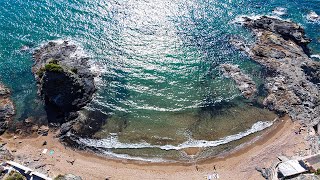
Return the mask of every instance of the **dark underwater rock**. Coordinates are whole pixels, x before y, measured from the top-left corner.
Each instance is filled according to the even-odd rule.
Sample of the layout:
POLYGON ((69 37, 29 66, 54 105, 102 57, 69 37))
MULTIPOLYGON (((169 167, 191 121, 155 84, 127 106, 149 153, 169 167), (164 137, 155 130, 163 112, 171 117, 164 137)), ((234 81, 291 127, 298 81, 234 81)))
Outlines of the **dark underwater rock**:
POLYGON ((10 100, 10 95, 11 93, 9 89, 4 86, 5 85, 0 84, 0 135, 4 133, 8 128, 8 123, 15 114, 15 108, 13 103, 11 99, 10 100))
POLYGON ((252 30, 256 38, 256 42, 251 46, 243 48, 251 58, 273 73, 267 74, 265 85, 268 95, 264 101, 264 105, 270 109, 276 111, 280 114, 287 114, 294 120, 298 120, 309 125, 314 125, 319 123, 320 119, 320 83, 319 85, 320 62, 314 61, 309 57, 307 45, 310 41, 305 35, 303 28, 295 23, 264 16, 256 20, 246 17, 245 20, 244 25, 252 30))
POLYGON ((222 69, 223 73, 224 76, 229 77, 234 80, 238 88, 245 97, 248 98, 252 97, 256 92, 257 90, 255 82, 247 75, 243 73, 237 65, 227 64, 223 64, 219 66, 222 69))
POLYGON ((39 93, 45 102, 45 103, 49 120, 53 116, 61 122, 68 120, 70 114, 79 110, 90 102, 94 93, 96 90, 94 82, 94 76, 89 69, 88 58, 77 55, 78 46, 65 41, 61 43, 55 42, 50 42, 35 51, 33 57, 35 62, 32 69, 37 81, 39 89, 39 93))

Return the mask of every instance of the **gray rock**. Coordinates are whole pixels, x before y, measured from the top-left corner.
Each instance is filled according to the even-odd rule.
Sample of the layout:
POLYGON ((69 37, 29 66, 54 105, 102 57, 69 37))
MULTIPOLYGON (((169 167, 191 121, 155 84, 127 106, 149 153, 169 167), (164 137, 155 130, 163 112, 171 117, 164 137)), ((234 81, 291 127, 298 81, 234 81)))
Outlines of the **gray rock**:
POLYGON ((295 177, 289 178, 286 179, 295 180, 320 180, 319 176, 312 174, 302 174, 295 177))
POLYGON ((4 162, 9 160, 13 160, 14 158, 12 154, 11 154, 9 150, 6 149, 5 144, 1 144, 0 147, 0 162, 4 162))
POLYGON ((283 39, 287 40, 291 40, 295 42, 297 44, 304 47, 309 43, 312 41, 309 38, 305 37, 305 33, 303 28, 297 24, 291 22, 278 19, 272 18, 266 16, 262 16, 261 18, 254 20, 247 18, 246 19, 245 25, 251 28, 252 29, 259 29, 264 30, 280 35, 283 39))
POLYGON ((255 169, 259 172, 260 172, 262 176, 266 179, 269 179, 270 175, 270 171, 266 168, 262 168, 256 167, 255 169))
POLYGON ((47 136, 49 131, 49 127, 45 126, 41 126, 37 131, 37 133, 38 135, 47 136))

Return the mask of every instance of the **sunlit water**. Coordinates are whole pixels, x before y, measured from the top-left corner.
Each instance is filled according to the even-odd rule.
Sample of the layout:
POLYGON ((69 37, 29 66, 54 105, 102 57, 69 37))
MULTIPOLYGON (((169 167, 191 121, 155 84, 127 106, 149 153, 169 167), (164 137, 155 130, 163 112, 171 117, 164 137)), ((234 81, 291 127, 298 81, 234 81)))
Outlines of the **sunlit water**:
POLYGON ((44 117, 43 106, 37 96, 37 89, 31 70, 32 63, 31 50, 50 40, 67 39, 74 41, 82 47, 85 54, 92 58, 92 71, 97 71, 102 74, 96 81, 98 91, 93 101, 87 108, 109 115, 107 122, 94 136, 100 140, 81 139, 82 143, 102 148, 104 153, 109 154, 113 152, 133 156, 160 158, 165 157, 175 159, 182 155, 176 151, 191 147, 219 147, 218 151, 228 149, 222 146, 268 127, 275 117, 273 113, 252 105, 250 101, 242 98, 233 81, 223 78, 218 68, 219 64, 227 62, 237 64, 261 86, 260 67, 252 62, 244 55, 233 48, 229 43, 230 38, 237 37, 249 42, 253 40, 249 31, 233 22, 239 15, 277 15, 297 22, 305 27, 307 34, 313 41, 310 46, 313 55, 320 54, 320 23, 306 21, 307 14, 313 10, 320 15, 320 0, 276 0, 265 2, 254 0, 222 0, 218 1, 192 0, 154 0, 150 1, 136 0, 106 1, 72 0, 66 1, 54 0, 0 0, 0 79, 13 90, 13 96, 17 109, 16 121, 21 121, 29 117, 44 117), (24 45, 31 47, 30 52, 20 52, 20 47, 24 45))

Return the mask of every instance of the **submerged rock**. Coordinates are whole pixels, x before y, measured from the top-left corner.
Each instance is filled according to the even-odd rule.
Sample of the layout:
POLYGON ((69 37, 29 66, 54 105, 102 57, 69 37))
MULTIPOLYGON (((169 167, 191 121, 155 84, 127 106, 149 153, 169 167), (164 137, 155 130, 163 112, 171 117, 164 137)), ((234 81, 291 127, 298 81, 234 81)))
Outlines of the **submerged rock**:
POLYGON ((245 22, 244 25, 252 30, 256 37, 256 42, 249 47, 243 48, 253 60, 257 62, 272 73, 267 74, 265 86, 268 93, 268 95, 264 101, 265 106, 282 114, 287 114, 294 120, 298 120, 310 125, 317 124, 320 120, 320 87, 319 80, 320 62, 314 61, 309 57, 307 45, 310 41, 305 35, 303 28, 295 23, 264 16, 256 19, 245 18, 245 22))
POLYGON ((320 17, 316 12, 312 11, 307 15, 307 20, 308 20, 312 22, 316 22, 320 21, 320 17))
POLYGON ((0 84, 0 134, 3 134, 8 128, 8 123, 11 119, 14 114, 15 116, 15 110, 14 105, 11 99, 10 100, 10 95, 11 93, 9 89, 4 86, 5 85, 0 84))
POLYGON ((224 76, 229 77, 235 81, 239 89, 243 95, 244 96, 247 98, 249 98, 253 96, 257 90, 255 82, 247 75, 243 73, 237 65, 227 64, 224 64, 220 65, 221 70, 222 68, 223 74, 224 76))
POLYGON ((77 46, 66 41, 63 42, 50 42, 34 52, 33 57, 35 62, 32 69, 37 81, 40 95, 45 101, 46 109, 47 107, 48 118, 53 115, 57 118, 62 118, 61 122, 65 121, 71 113, 69 112, 75 112, 79 110, 90 102, 94 93, 96 90, 94 82, 94 75, 89 71, 88 58, 77 55, 78 46, 77 46))
POLYGON ((278 16, 286 15, 287 13, 287 9, 286 8, 279 7, 275 8, 272 12, 274 14, 278 16))

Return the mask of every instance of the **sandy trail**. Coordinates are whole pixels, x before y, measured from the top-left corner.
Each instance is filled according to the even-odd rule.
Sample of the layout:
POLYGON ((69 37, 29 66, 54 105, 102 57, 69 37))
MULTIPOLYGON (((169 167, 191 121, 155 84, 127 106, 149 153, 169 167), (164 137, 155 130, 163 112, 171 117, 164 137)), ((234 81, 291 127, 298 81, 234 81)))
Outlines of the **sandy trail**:
POLYGON ((9 138, 1 137, 3 142, 8 142, 7 146, 13 153, 17 162, 24 163, 29 167, 38 169, 38 171, 47 171, 50 176, 54 177, 60 174, 70 173, 81 176, 84 180, 102 180, 107 178, 120 180, 125 179, 198 179, 196 180, 206 179, 206 176, 213 173, 215 166, 221 179, 255 179, 253 180, 263 179, 261 175, 255 170, 255 167, 268 167, 280 155, 293 156, 302 151, 306 151, 306 146, 304 138, 306 133, 304 130, 301 134, 295 134, 295 130, 300 127, 297 123, 292 123, 290 119, 286 118, 266 133, 258 140, 254 143, 223 157, 207 160, 198 164, 188 165, 178 163, 174 164, 146 163, 127 161, 113 160, 97 156, 91 153, 78 151, 65 147, 57 140, 51 132, 48 136, 43 136, 32 138, 9 138), (40 154, 44 148, 49 150, 46 154, 40 154), (54 150, 54 155, 49 155, 50 150, 54 150), (47 145, 43 146, 43 141, 47 141, 47 145))

